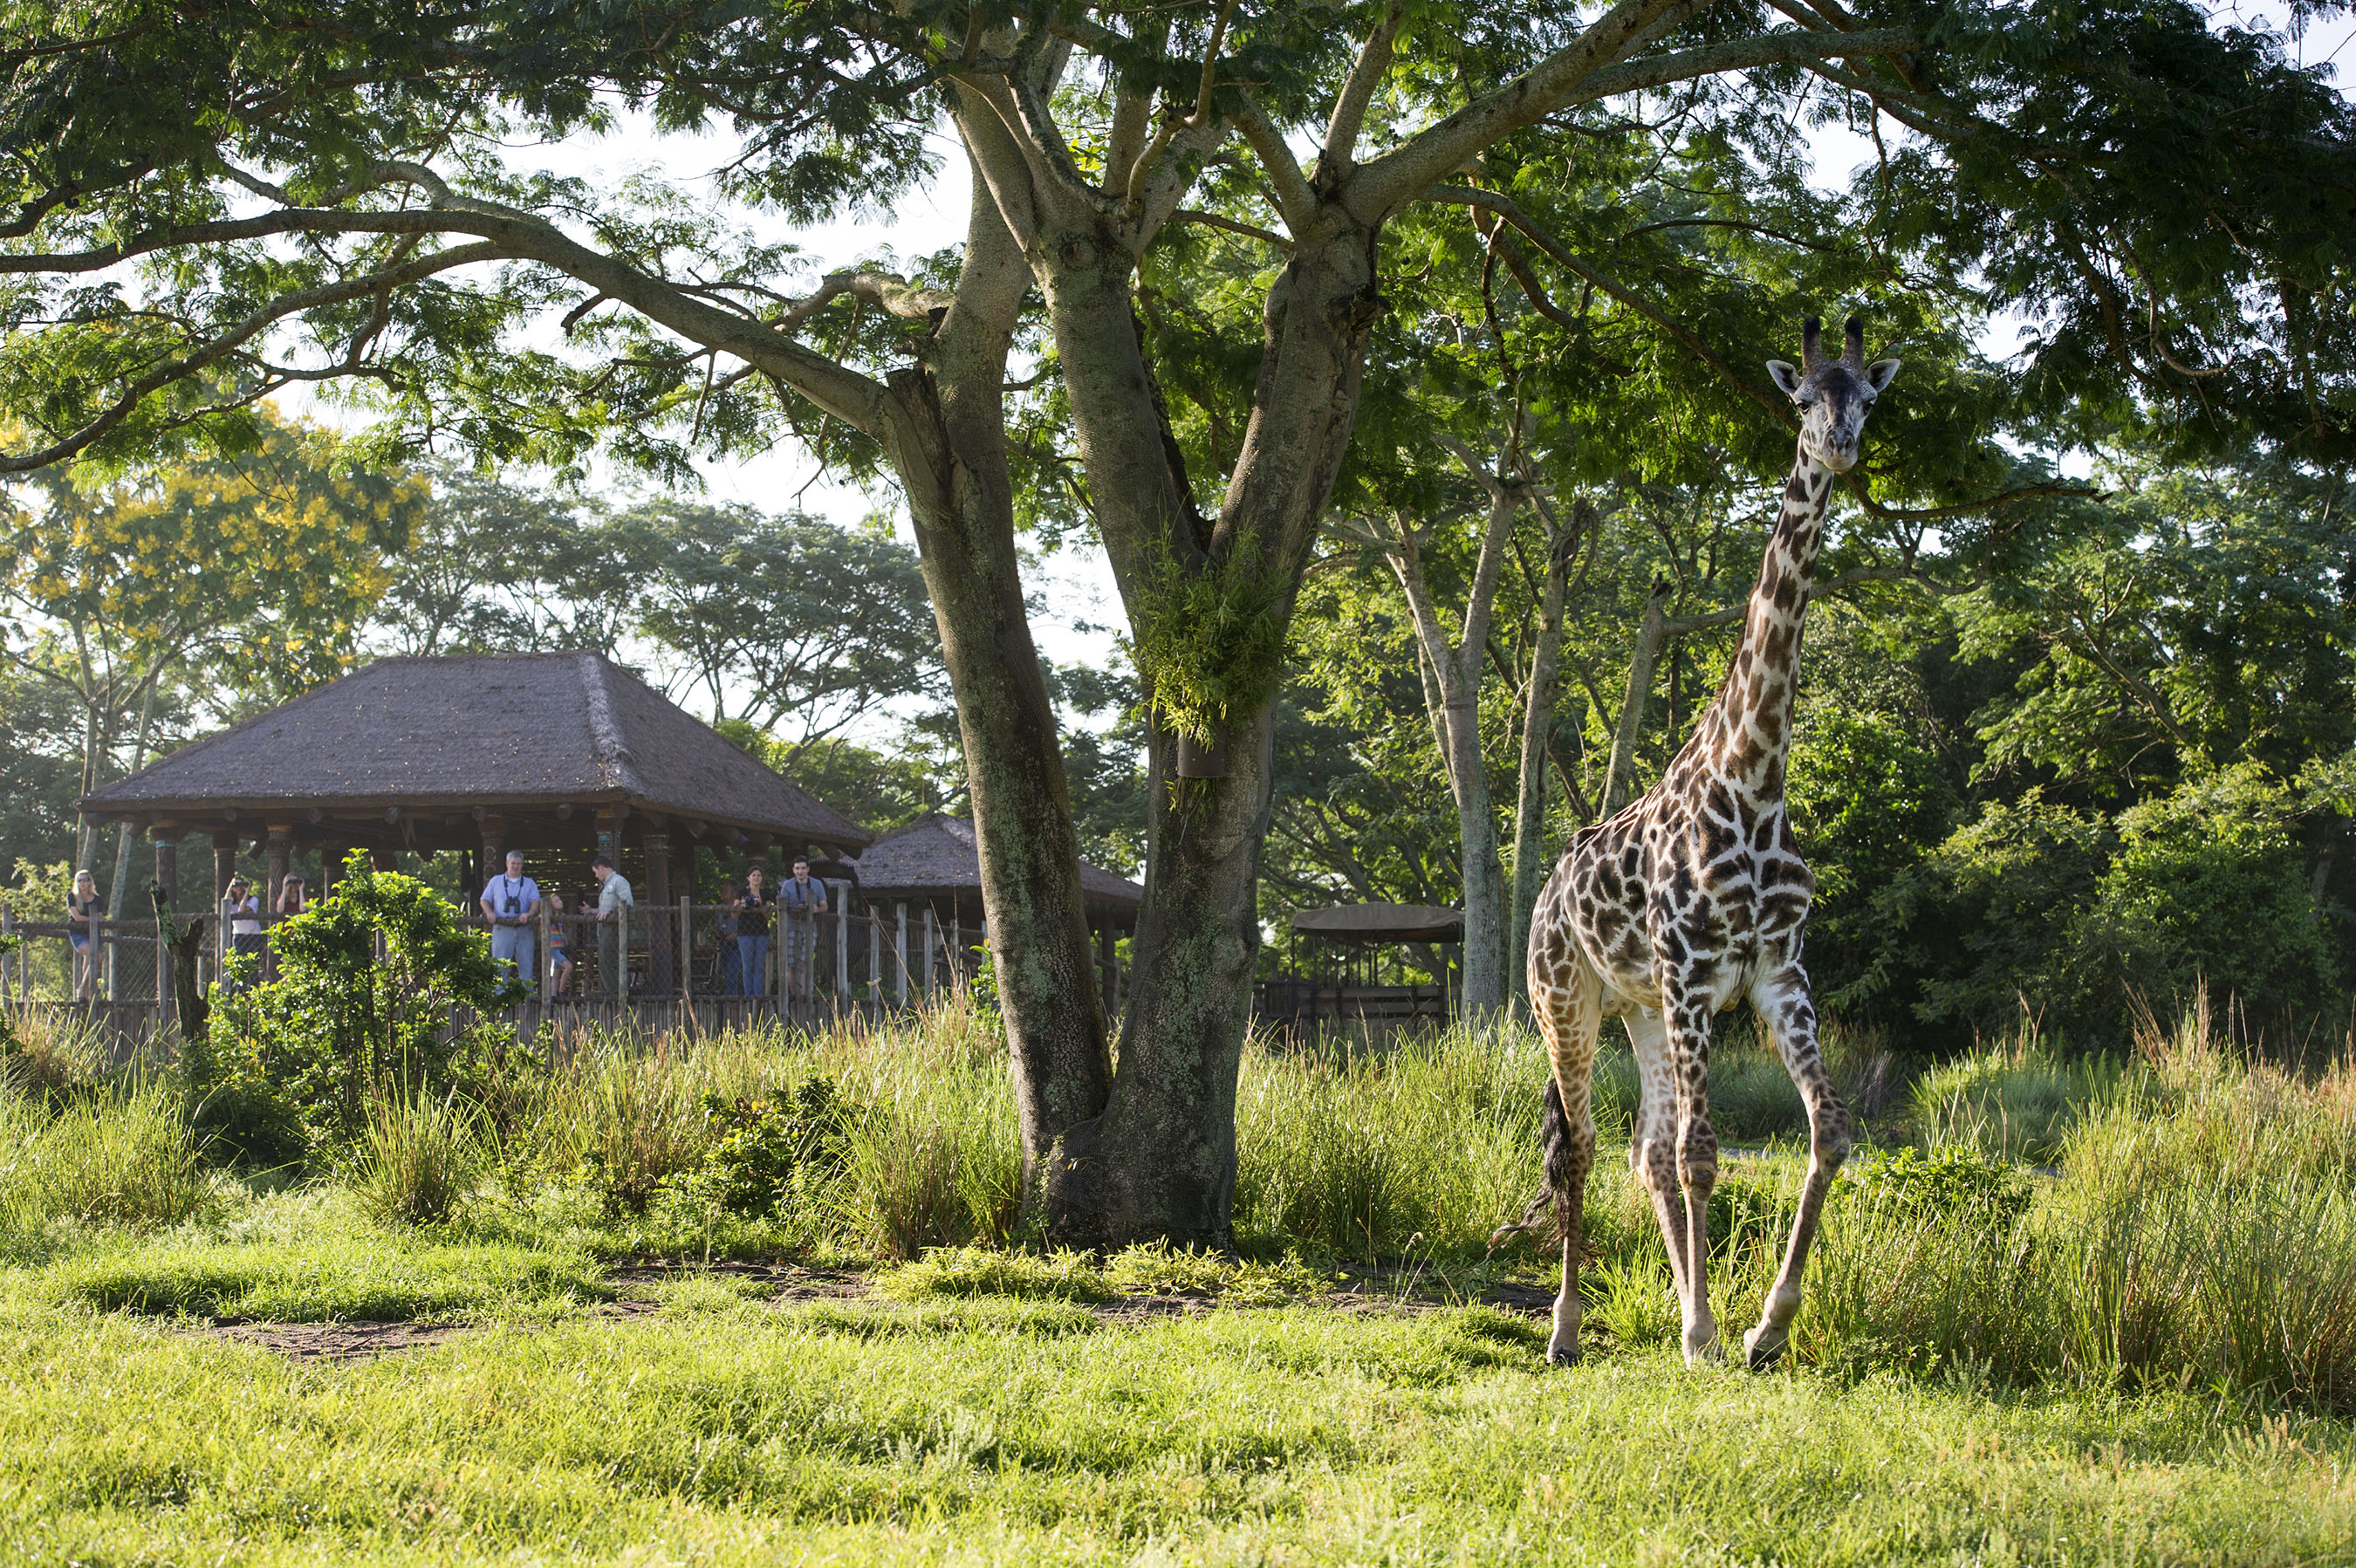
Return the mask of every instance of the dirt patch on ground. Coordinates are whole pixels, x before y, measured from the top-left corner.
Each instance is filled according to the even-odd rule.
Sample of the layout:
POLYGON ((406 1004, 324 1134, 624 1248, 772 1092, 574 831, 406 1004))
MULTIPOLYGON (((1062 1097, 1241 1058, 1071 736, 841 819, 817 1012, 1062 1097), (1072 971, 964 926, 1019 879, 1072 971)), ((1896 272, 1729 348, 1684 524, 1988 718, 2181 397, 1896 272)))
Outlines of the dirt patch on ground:
MULTIPOLYGON (((872 1292, 867 1275, 851 1270, 795 1264, 648 1258, 616 1265, 606 1277, 616 1297, 588 1309, 594 1318, 621 1321, 659 1314, 663 1305, 650 1287, 706 1273, 747 1283, 750 1295, 776 1306, 868 1300, 872 1292)), ((438 1345, 472 1330, 474 1324, 405 1321, 297 1324, 225 1321, 208 1326, 206 1334, 273 1350, 299 1362, 342 1364, 438 1345)), ((1401 1264, 1343 1272, 1341 1288, 1308 1298, 1306 1303, 1341 1313, 1382 1316, 1420 1316, 1472 1301, 1518 1314, 1543 1316, 1552 1305, 1550 1291, 1511 1283, 1493 1284, 1472 1297, 1448 1291, 1423 1271, 1401 1264)), ((1125 1295, 1116 1300, 1086 1305, 1104 1323, 1133 1325, 1208 1313, 1221 1305, 1216 1294, 1191 1293, 1125 1295)))
POLYGON ((271 1324, 228 1322, 215 1324, 207 1331, 214 1336, 271 1349, 299 1362, 345 1363, 370 1359, 385 1354, 438 1345, 470 1331, 468 1324, 394 1321, 316 1324, 271 1324))

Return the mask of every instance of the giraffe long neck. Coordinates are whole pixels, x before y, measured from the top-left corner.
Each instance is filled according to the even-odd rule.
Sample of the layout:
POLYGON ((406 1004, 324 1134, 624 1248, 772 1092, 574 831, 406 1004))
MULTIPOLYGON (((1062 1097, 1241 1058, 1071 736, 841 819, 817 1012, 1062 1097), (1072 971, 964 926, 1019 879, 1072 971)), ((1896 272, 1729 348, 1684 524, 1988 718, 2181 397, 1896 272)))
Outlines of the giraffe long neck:
POLYGON ((1795 696, 1802 636, 1834 474, 1802 449, 1788 478, 1776 524, 1766 547, 1758 581, 1749 599, 1741 640, 1715 707, 1720 769, 1731 784, 1762 801, 1782 799, 1795 696))

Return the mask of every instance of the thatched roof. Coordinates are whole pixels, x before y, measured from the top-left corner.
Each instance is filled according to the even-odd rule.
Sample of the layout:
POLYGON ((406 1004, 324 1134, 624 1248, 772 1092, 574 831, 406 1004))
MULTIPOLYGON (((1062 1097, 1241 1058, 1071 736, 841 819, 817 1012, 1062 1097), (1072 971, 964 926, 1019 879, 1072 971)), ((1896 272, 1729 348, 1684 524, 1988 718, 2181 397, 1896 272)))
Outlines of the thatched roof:
POLYGON ((1461 911, 1451 908, 1389 904, 1360 904, 1295 912, 1290 918, 1294 932, 1330 940, 1378 943, 1462 940, 1463 918, 1461 911))
POLYGON ((581 651, 381 659, 356 672, 200 741, 80 800, 89 815, 151 819, 284 816, 305 811, 529 811, 621 806, 745 831, 853 849, 873 837, 599 653, 581 651))
MULTIPOLYGON (((920 819, 879 838, 860 854, 856 864, 861 892, 872 900, 963 894, 978 897, 981 888, 979 855, 973 822, 936 813, 920 819)), ((1109 870, 1082 861, 1080 868, 1085 902, 1132 909, 1142 906, 1143 887, 1109 870)))

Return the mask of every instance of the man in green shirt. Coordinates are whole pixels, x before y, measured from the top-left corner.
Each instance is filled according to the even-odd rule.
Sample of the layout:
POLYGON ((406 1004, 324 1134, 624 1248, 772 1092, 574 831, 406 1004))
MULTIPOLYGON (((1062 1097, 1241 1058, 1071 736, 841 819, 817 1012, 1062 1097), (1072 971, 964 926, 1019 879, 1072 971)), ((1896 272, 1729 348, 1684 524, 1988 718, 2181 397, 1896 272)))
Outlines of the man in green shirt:
POLYGON ((598 924, 599 963, 600 979, 608 994, 618 1000, 626 994, 625 942, 628 913, 635 906, 630 883, 616 871, 610 859, 601 853, 593 859, 591 870, 600 885, 600 895, 594 910, 584 906, 583 913, 593 914, 598 924))

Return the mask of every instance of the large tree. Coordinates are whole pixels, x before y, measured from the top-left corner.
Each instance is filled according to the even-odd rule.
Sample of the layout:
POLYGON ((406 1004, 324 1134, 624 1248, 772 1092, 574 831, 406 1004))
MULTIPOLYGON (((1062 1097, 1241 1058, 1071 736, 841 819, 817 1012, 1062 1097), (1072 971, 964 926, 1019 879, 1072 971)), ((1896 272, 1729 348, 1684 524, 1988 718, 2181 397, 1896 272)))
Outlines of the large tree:
MULTIPOLYGON (((1232 1104, 1258 931, 1254 886, 1269 807, 1270 724, 1289 616, 1351 440, 1370 333, 1416 271, 1385 231, 1418 202, 1475 211, 1534 291, 1557 277, 1641 311, 1610 229, 1548 225, 1527 201, 1548 179, 1523 153, 1550 133, 1640 150, 1628 178, 1670 177, 1685 147, 1782 145, 1810 101, 1859 113, 1897 144, 1856 195, 1853 221, 1889 261, 1888 296, 1915 270, 1967 279, 2038 323, 2018 394, 2057 416, 2090 396, 2171 422, 2191 442, 2250 423, 2335 456, 2346 446, 2352 326, 2341 265, 2356 177, 2343 104, 2264 35, 2218 29, 2189 5, 2115 0, 2077 5, 1628 0, 1586 15, 1530 4, 977 5, 957 0, 611 5, 579 0, 53 2, 13 8, 4 93, 6 323, 0 393, 27 429, 0 460, 21 470, 174 438, 293 381, 343 381, 370 393, 402 432, 444 434, 488 454, 569 460, 600 439, 657 467, 797 429, 833 461, 887 468, 909 507, 963 732, 1027 1153, 1051 1219, 1074 1239, 1226 1233, 1234 1174, 1232 1104), (1016 568, 1017 459, 1081 496, 1119 580, 1151 715, 1149 888, 1117 1071, 1090 974, 1066 781, 1016 568), (925 176, 925 131, 945 119, 975 174, 967 242, 913 281, 864 272, 798 279, 791 251, 733 233, 704 203, 637 181, 610 191, 511 169, 509 146, 598 123, 617 93, 667 129, 734 138, 718 188, 801 221, 873 203, 925 176), (1249 393, 1218 423, 1215 464, 1188 461, 1158 374, 1173 351, 1141 317, 1141 285, 1252 304, 1249 393), (1009 354, 1034 327, 1073 438, 1068 455, 1008 443, 1009 354), (1188 277, 1175 236, 1204 224, 1262 248, 1255 263, 1188 277)), ((1783 415, 1754 363, 1775 346, 1670 319, 1663 329, 1725 382, 1720 407, 1768 453, 1783 415)), ((1858 474, 1860 501, 1953 500, 1957 474, 1858 474)), ((1721 207, 1768 198, 1733 160, 1721 207)))

